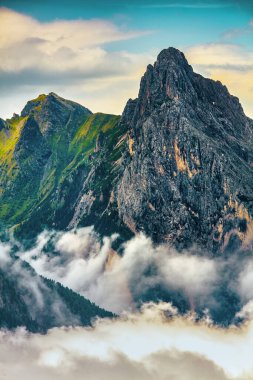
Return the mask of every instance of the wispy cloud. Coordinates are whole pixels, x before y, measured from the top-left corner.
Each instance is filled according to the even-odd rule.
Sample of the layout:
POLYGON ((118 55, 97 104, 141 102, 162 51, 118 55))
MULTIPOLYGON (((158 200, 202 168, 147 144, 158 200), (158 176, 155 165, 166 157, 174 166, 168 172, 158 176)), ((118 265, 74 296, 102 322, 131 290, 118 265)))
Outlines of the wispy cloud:
POLYGON ((225 40, 230 40, 238 38, 242 36, 247 35, 253 33, 253 20, 251 20, 248 25, 242 28, 236 28, 228 30, 222 34, 222 38, 225 40))
POLYGON ((172 3, 167 2, 169 3, 153 4, 148 4, 141 6, 144 8, 158 8, 156 9, 163 8, 175 8, 196 9, 218 9, 234 7, 236 5, 232 3, 216 2, 211 3, 198 2, 194 3, 194 2, 190 3, 188 2, 182 3, 178 2, 172 3))
MULTIPOLYGON (((21 323, 21 317, 25 325, 29 319, 30 327, 36 326, 44 331, 48 326, 75 325, 80 325, 80 320, 79 316, 74 315, 59 294, 56 289, 52 289, 49 284, 44 281, 32 268, 24 264, 24 262, 18 259, 14 259, 12 252, 13 246, 8 243, 4 244, 0 242, 0 284, 2 291, 0 295, 0 313, 3 314, 1 321, 4 321, 7 316, 11 315, 11 310, 15 310, 17 319, 7 321, 7 327, 9 322, 9 326, 13 327, 16 323, 21 323), (10 290, 5 293, 3 289, 7 286, 10 290)), ((47 240, 45 235, 38 240, 37 248, 42 247, 47 240)))
POLYGON ((119 255, 111 249, 111 243, 114 237, 105 239, 101 247, 98 242, 98 238, 90 227, 64 233, 58 233, 54 235, 47 234, 48 237, 45 241, 45 234, 40 235, 37 244, 32 250, 20 253, 21 258, 29 262, 38 273, 44 276, 60 282, 85 296, 104 308, 119 313, 125 310, 135 309, 140 300, 153 289, 160 287, 166 294, 166 290, 181 292, 181 297, 198 307, 207 307, 209 303, 208 299, 212 293, 214 285, 218 278, 218 267, 216 262, 196 255, 192 251, 181 254, 165 246, 154 247, 151 240, 143 235, 139 235, 125 244, 123 257, 119 255), (45 255, 40 241, 44 241, 44 246, 49 239, 59 254, 45 255))
POLYGON ((238 69, 243 68, 241 69, 247 68, 251 69, 253 62, 253 51, 250 51, 237 44, 213 43, 208 43, 210 44, 197 45, 187 49, 186 54, 191 64, 196 65, 202 65, 207 67, 216 65, 220 67, 224 67, 231 66, 237 67, 238 69))
MULTIPOLYGON (((123 245, 121 256, 112 249, 112 243, 116 236, 105 238, 101 245, 93 229, 89 227, 66 232, 51 232, 41 234, 35 247, 28 251, 20 249, 20 257, 27 262, 41 275, 55 280, 83 295, 105 309, 118 313, 131 310, 137 310, 141 303, 150 300, 169 300, 183 313, 190 311, 196 312, 200 315, 208 315, 218 323, 229 323, 236 320, 236 313, 253 299, 253 294, 250 290, 253 283, 253 261, 249 259, 240 260, 235 256, 225 260, 221 258, 212 258, 201 254, 196 248, 179 253, 175 250, 165 245, 153 245, 152 240, 141 234, 136 236, 123 245), (44 249, 49 241, 53 251, 45 254, 44 249), (224 306, 230 302, 229 312, 224 312, 224 306)), ((248 308, 244 314, 245 318, 249 317, 248 308)))

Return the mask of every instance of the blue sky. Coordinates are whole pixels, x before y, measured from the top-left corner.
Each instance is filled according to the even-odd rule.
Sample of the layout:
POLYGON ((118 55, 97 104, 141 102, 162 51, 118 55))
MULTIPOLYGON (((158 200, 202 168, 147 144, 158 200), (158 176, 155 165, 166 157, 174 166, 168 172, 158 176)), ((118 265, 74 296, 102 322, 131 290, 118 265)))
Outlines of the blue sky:
MULTIPOLYGON (((22 12, 35 18, 43 22, 59 19, 92 19, 96 18, 109 20, 126 29, 132 28, 146 30, 153 30, 154 33, 151 38, 144 38, 140 41, 138 40, 134 43, 130 41, 124 43, 124 47, 132 51, 144 51, 153 47, 160 49, 166 47, 169 43, 176 46, 186 47, 193 44, 211 42, 223 40, 223 35, 227 30, 239 28, 244 28, 253 17, 253 2, 249 1, 216 1, 212 0, 192 1, 179 0, 144 1, 140 0, 132 1, 109 1, 95 0, 93 1, 67 0, 54 1, 50 0, 38 1, 7 0, 5 1, 0 1, 0 5, 22 12)), ((242 43, 250 48, 253 41, 253 36, 241 36, 237 39, 237 43, 242 43)))
POLYGON ((96 111, 121 113, 127 98, 136 96, 140 77, 148 63, 152 63, 161 49, 172 46, 184 51, 194 69, 207 76, 221 80, 228 86, 232 93, 240 97, 247 113, 252 115, 253 91, 252 75, 253 59, 253 1, 218 0, 180 1, 174 0, 101 1, 103 0, 83 1, 74 0, 48 1, 2 0, 0 3, 3 21, 0 26, 0 51, 3 61, 0 65, 0 101, 0 117, 8 117, 12 111, 19 112, 25 101, 41 92, 54 91, 78 101, 96 111), (69 40, 65 47, 52 38, 55 28, 58 40, 65 34, 61 20, 65 20, 69 36, 73 33, 73 42, 69 40), (83 52, 80 60, 82 68, 70 63, 73 55, 77 61, 79 52, 83 52), (106 35, 109 29, 111 34, 105 40, 94 37, 98 30, 106 35), (84 56, 84 48, 87 56, 93 57, 94 69, 91 74, 91 65, 84 56), (14 37, 8 45, 5 40, 12 34, 21 36, 19 40, 14 37), (50 70, 50 62, 59 62, 61 75, 55 66, 50 70), (81 42, 81 33, 85 34, 85 44, 81 42), (48 30, 50 30, 50 49, 48 45, 48 30), (82 23, 79 29, 73 22, 82 23), (14 28, 13 24, 19 24, 20 28, 14 28), (75 41, 80 39, 79 43, 75 45, 75 41), (22 53, 26 55, 25 62, 22 53), (206 61, 209 56, 210 64, 206 61), (1 46, 1 37, 4 42, 1 46))

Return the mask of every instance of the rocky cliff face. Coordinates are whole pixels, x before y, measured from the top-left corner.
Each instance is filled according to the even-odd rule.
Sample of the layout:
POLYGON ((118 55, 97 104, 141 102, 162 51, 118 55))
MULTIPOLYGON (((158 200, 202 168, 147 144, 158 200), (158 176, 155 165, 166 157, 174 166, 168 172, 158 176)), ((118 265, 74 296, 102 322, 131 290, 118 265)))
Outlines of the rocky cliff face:
POLYGON ((93 114, 86 108, 51 93, 28 102, 20 115, 6 121, 0 120, 0 228, 10 228, 21 236, 34 234, 45 228, 68 229, 92 224, 102 235, 118 232, 126 239, 133 233, 143 231, 156 242, 166 242, 180 249, 196 243, 214 252, 230 252, 239 248, 250 249, 253 233, 253 121, 246 117, 237 98, 229 94, 227 88, 220 83, 203 77, 195 73, 181 52, 171 47, 160 53, 154 65, 149 65, 141 81, 138 99, 129 100, 121 117, 103 114, 93 114))
POLYGON ((118 203, 119 215, 133 232, 143 231, 157 242, 168 242, 182 248, 197 243, 214 251, 232 250, 239 247, 249 248, 253 235, 253 121, 246 117, 237 98, 229 94, 227 88, 220 83, 195 74, 182 53, 172 47, 160 53, 154 66, 149 65, 145 74, 142 78, 138 98, 127 103, 120 123, 128 128, 128 150, 123 163, 124 171, 118 187, 118 203))

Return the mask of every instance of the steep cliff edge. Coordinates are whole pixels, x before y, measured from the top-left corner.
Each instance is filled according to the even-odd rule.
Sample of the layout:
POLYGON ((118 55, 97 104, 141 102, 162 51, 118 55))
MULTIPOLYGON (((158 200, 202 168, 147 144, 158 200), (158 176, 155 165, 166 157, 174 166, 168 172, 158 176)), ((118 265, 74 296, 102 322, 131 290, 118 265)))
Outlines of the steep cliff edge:
POLYGON ((133 232, 143 231, 157 242, 168 242, 181 248, 197 243, 214 251, 232 250, 240 247, 249 248, 253 233, 253 121, 246 117, 237 98, 229 94, 227 88, 220 83, 195 74, 182 53, 174 48, 169 48, 160 52, 154 66, 149 65, 141 81, 138 98, 127 103, 120 123, 128 128, 128 151, 123 162, 124 172, 119 184, 117 201, 120 217, 133 232))

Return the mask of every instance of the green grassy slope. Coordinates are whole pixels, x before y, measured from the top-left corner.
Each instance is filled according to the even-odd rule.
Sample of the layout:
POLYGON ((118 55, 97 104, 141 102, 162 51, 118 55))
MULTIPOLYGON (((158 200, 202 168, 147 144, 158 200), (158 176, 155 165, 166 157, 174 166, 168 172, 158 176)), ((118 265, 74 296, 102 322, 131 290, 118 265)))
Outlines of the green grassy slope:
POLYGON ((20 116, 7 120, 7 128, 0 131, 0 227, 2 231, 7 228, 13 230, 17 236, 29 237, 46 228, 64 229, 68 226, 95 224, 102 226, 109 207, 113 213, 113 185, 116 180, 119 167, 118 163, 122 154, 125 132, 123 127, 119 127, 119 116, 98 113, 94 114, 78 104, 63 99, 54 94, 42 95, 27 103, 20 116), (81 197, 88 194, 91 200, 90 208, 79 213, 81 197))

